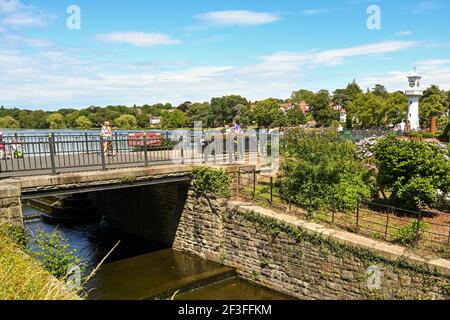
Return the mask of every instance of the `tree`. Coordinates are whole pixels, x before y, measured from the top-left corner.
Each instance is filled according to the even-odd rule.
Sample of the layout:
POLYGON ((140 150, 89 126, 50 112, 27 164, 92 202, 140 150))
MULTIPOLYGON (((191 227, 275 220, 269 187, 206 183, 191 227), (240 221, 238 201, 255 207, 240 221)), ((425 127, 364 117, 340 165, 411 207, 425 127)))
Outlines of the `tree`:
POLYGON ((64 120, 64 116, 59 113, 52 113, 47 117, 47 121, 49 125, 50 129, 62 129, 66 128, 66 125, 64 120))
POLYGON ((120 128, 120 129, 129 130, 137 129, 138 127, 138 125, 136 117, 132 115, 124 114, 114 120, 115 127, 116 126, 120 128))
POLYGON ((320 90, 315 96, 311 104, 311 110, 314 118, 316 122, 320 125, 327 126, 331 125, 332 121, 337 118, 337 113, 332 110, 331 105, 331 99, 328 90, 320 90))
POLYGON ((146 128, 150 125, 150 121, 148 115, 144 114, 138 114, 136 117, 137 121, 137 124, 139 128, 146 128))
POLYGON ((174 129, 183 128, 187 123, 187 118, 185 113, 177 109, 172 112, 164 111, 161 116, 161 127, 165 129, 174 129))
POLYGON ((20 123, 12 117, 10 116, 6 116, 2 118, 0 118, 0 128, 7 129, 16 129, 20 128, 20 123))
POLYGON ((385 101, 382 97, 374 95, 373 93, 361 93, 353 100, 355 101, 350 102, 347 108, 348 113, 353 125, 366 128, 367 127, 386 125, 386 121, 385 112, 386 112, 385 101))
POLYGON ((377 163, 379 171, 377 179, 381 189, 391 191, 391 197, 398 205, 410 208, 419 208, 423 206, 432 206, 436 203, 438 191, 439 190, 446 194, 450 188, 450 162, 446 159, 447 153, 446 149, 442 149, 438 144, 417 140, 405 140, 397 138, 395 135, 389 135, 379 141, 374 148, 374 157, 377 163))
POLYGON ((431 122, 431 117, 438 117, 443 116, 445 112, 444 100, 442 94, 436 94, 436 93, 426 97, 426 98, 422 100, 422 104, 419 110, 419 116, 422 127, 429 127, 431 122))
POLYGON ((344 89, 338 89, 333 92, 333 98, 332 102, 335 104, 342 106, 346 108, 347 107, 349 103, 353 102, 358 96, 359 95, 363 93, 363 92, 354 79, 353 82, 348 84, 346 88, 344 89))
POLYGON ((366 199, 370 196, 370 190, 368 182, 370 175, 368 170, 357 156, 357 151, 355 146, 352 142, 343 140, 335 130, 327 130, 323 133, 296 128, 285 133, 281 172, 281 197, 290 203, 312 210, 330 209, 333 205, 338 210, 353 210, 361 200, 366 199))
POLYGON ((299 108, 297 107, 293 107, 286 112, 286 121, 288 125, 293 126, 301 125, 306 123, 305 119, 306 119, 305 113, 299 108))
POLYGON ((394 125, 397 125, 406 120, 408 112, 408 98, 404 93, 399 91, 400 92, 395 92, 389 95, 386 101, 386 109, 385 114, 387 123, 394 125))
POLYGON ((380 84, 376 84, 372 91, 373 94, 375 95, 383 98, 387 98, 388 96, 388 92, 384 86, 380 84))
POLYGON ((188 107, 187 112, 186 114, 188 119, 191 126, 193 126, 195 122, 201 122, 203 127, 211 127, 213 124, 213 118, 212 114, 211 109, 208 102, 204 102, 206 103, 196 103, 192 104, 188 107))
POLYGON ((92 122, 85 116, 79 116, 75 121, 75 125, 77 128, 84 129, 91 129, 92 127, 92 122))
POLYGON ((304 102, 308 105, 310 105, 312 103, 315 94, 311 91, 302 89, 301 90, 295 91, 291 94, 291 98, 293 102, 298 103, 304 102))
POLYGON ((233 121, 240 124, 241 126, 245 128, 251 125, 253 121, 253 113, 251 107, 247 105, 239 104, 235 106, 234 111, 236 115, 233 121))
POLYGON ((79 111, 75 111, 71 113, 70 113, 65 116, 65 121, 68 127, 72 128, 77 127, 76 121, 81 115, 79 111))
POLYGON ((248 101, 244 98, 240 96, 236 95, 232 95, 230 96, 226 96, 219 98, 212 98, 210 103, 213 117, 215 125, 222 126, 225 124, 231 124, 236 115, 235 107, 240 104, 244 105, 248 105, 248 101))
POLYGON ((284 114, 282 110, 280 110, 280 103, 277 99, 269 98, 270 99, 263 100, 256 103, 256 107, 254 110, 254 114, 255 120, 258 126, 267 128, 270 127, 279 126, 281 118, 283 118, 284 114))

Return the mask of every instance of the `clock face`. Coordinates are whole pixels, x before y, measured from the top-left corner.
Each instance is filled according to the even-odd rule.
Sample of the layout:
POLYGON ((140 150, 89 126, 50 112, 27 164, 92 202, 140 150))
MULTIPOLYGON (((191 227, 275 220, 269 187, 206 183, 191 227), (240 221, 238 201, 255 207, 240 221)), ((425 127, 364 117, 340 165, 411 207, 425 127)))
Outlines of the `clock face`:
POLYGON ((416 82, 414 81, 410 81, 409 85, 410 85, 411 88, 415 87, 416 82))

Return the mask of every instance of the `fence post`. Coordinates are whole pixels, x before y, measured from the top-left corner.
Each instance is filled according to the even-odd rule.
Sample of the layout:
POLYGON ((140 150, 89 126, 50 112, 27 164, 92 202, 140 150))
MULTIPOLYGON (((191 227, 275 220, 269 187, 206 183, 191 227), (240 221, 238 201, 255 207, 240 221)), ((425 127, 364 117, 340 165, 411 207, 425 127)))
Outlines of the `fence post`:
POLYGON ((147 143, 147 137, 144 133, 144 138, 143 136, 144 142, 144 149, 143 147, 144 155, 144 166, 147 167, 148 167, 148 157, 147 150, 148 152, 147 143))
POLYGON ((85 132, 85 141, 86 149, 86 153, 89 154, 89 147, 88 134, 89 133, 85 132))
POLYGON ((416 236, 417 242, 420 238, 420 229, 422 217, 422 211, 419 211, 419 215, 417 219, 416 236))
POLYGON ((356 220, 356 229, 359 230, 359 222, 360 206, 360 202, 358 201, 357 205, 356 220))
MULTIPOLYGON (((115 142, 116 154, 119 154, 119 143, 118 136, 117 132, 114 132, 114 138, 115 142)), ((113 145, 111 149, 114 149, 114 147, 113 145)), ((112 153, 112 150, 111 151, 112 153)))
POLYGON ((390 208, 387 212, 386 224, 385 229, 385 235, 384 239, 386 242, 388 235, 389 219, 390 217, 390 208))
POLYGON ((271 175, 270 180, 270 205, 273 206, 273 178, 271 175))
POLYGON ((106 170, 106 165, 105 152, 103 147, 104 139, 103 137, 100 137, 100 146, 101 160, 102 170, 106 170))
POLYGON ((256 169, 253 169, 253 200, 257 199, 256 198, 256 169))
POLYGON ((335 205, 335 197, 333 193, 332 200, 332 224, 336 223, 335 222, 335 214, 336 210, 335 205))
POLYGON ((211 141, 213 148, 213 161, 215 165, 216 163, 216 143, 215 136, 212 136, 212 143, 211 141))
POLYGON ((56 153, 55 148, 55 137, 54 133, 51 133, 50 137, 49 135, 49 144, 50 154, 51 166, 52 174, 56 174, 55 154, 56 153))
POLYGON ((237 195, 239 198, 240 194, 240 181, 241 179, 240 168, 238 168, 237 175, 237 195))
POLYGON ((179 140, 180 141, 181 151, 181 163, 183 164, 185 163, 184 158, 184 145, 183 136, 181 136, 179 140))

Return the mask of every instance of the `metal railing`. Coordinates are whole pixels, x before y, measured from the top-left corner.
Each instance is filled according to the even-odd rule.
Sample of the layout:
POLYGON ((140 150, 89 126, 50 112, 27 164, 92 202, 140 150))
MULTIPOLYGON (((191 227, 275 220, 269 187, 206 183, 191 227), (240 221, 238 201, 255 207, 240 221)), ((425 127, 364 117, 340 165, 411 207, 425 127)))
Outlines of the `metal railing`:
POLYGON ((53 174, 83 170, 103 170, 130 167, 170 164, 196 163, 231 164, 250 158, 250 149, 251 140, 249 136, 223 135, 221 140, 213 137, 217 134, 212 132, 210 138, 207 133, 202 139, 193 134, 176 136, 177 134, 148 135, 144 134, 137 138, 127 133, 114 133, 110 143, 111 148, 105 152, 103 147, 105 142, 99 134, 85 132, 80 134, 20 135, 4 136, 0 143, 0 177, 9 177, 25 175, 48 174, 53 174), (239 156, 238 148, 245 148, 245 159, 239 156), (213 144, 212 153, 205 154, 205 148, 213 144), (243 137, 244 145, 236 143, 243 137), (215 151, 220 149, 220 153, 215 151))
POLYGON ((317 210, 306 204, 290 204, 282 200, 279 194, 276 178, 260 174, 257 170, 250 170, 241 169, 238 173, 237 193, 239 197, 257 202, 263 205, 287 211, 306 219, 310 219, 374 238, 396 243, 401 243, 399 236, 402 231, 408 233, 415 240, 413 244, 418 250, 422 249, 443 252, 447 255, 450 253, 450 214, 408 210, 377 202, 360 202, 355 210, 348 212, 342 212, 336 209, 332 204, 324 210, 317 210), (414 229, 413 228, 422 224, 428 227, 414 229))

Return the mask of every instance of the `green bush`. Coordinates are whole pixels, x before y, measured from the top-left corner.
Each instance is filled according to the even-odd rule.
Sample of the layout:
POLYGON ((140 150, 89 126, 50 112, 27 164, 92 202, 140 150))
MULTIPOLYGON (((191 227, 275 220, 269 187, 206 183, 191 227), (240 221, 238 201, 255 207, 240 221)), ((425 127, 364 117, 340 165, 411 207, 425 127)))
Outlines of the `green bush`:
POLYGON ((59 278, 63 278, 66 276, 68 268, 71 267, 78 266, 82 271, 85 267, 85 265, 75 254, 77 250, 71 250, 67 241, 59 230, 55 229, 51 234, 39 227, 36 231, 32 238, 32 243, 30 243, 38 249, 32 253, 38 260, 39 260, 46 270, 56 277, 59 278))
POLYGON ((422 133, 416 132, 411 132, 413 133, 409 133, 408 136, 412 138, 419 138, 419 139, 423 138, 422 133))
POLYGON ((423 206, 433 207, 436 203, 438 190, 445 194, 450 190, 450 163, 447 157, 448 151, 444 149, 437 143, 432 143, 420 140, 402 140, 393 135, 389 135, 379 141, 374 148, 374 157, 377 163, 379 171, 377 178, 379 186, 383 190, 391 192, 391 199, 395 201, 400 206, 414 209, 423 206))
POLYGON ((393 239, 394 241, 403 245, 416 245, 420 239, 423 232, 429 229, 429 225, 425 222, 417 220, 413 220, 409 225, 402 227, 395 232, 393 239))
POLYGON ((316 210, 329 209, 332 205, 337 209, 346 211, 355 209, 358 202, 368 198, 371 192, 368 181, 370 174, 369 170, 357 156, 356 146, 353 142, 342 139, 338 133, 332 130, 328 130, 324 132, 312 132, 301 129, 294 129, 285 133, 281 170, 280 197, 289 203, 295 204, 310 210, 316 210))
POLYGON ((422 138, 426 139, 430 139, 435 137, 434 136, 432 133, 426 132, 424 133, 422 133, 422 138))
POLYGON ((226 170, 222 169, 215 169, 207 167, 197 167, 193 169, 192 176, 193 177, 192 184, 193 188, 197 193, 202 194, 209 193, 214 194, 218 196, 228 197, 230 194, 230 182, 231 180, 226 170))

